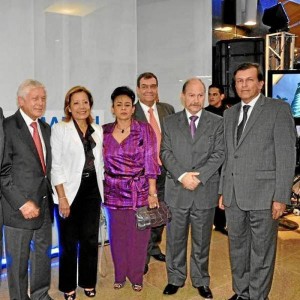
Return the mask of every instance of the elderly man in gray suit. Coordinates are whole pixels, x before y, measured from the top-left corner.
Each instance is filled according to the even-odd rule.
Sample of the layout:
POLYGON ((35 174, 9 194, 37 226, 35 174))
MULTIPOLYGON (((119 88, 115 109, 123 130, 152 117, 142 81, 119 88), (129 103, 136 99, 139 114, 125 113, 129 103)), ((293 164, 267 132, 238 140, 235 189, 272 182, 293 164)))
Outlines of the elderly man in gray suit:
POLYGON ((50 287, 51 255, 51 234, 52 226, 51 222, 52 200, 52 191, 50 181, 51 158, 50 135, 50 126, 39 119, 44 113, 46 105, 46 91, 44 85, 34 80, 26 80, 19 87, 17 94, 19 108, 15 114, 5 119, 3 123, 5 138, 3 161, 1 171, 1 182, 5 240, 7 263, 8 283, 10 299, 27 300, 46 300, 51 299, 48 293, 50 287), (30 298, 28 294, 28 264, 30 258, 30 298))
POLYGON ((263 76, 258 64, 250 63, 244 63, 238 67, 234 73, 234 78, 236 91, 242 102, 225 111, 224 116, 224 123, 226 159, 222 169, 220 188, 220 208, 225 208, 229 237, 230 255, 234 294, 229 300, 239 300, 243 299, 260 300, 268 299, 273 277, 276 249, 278 225, 278 219, 283 213, 290 200, 291 189, 296 163, 296 136, 294 123, 288 103, 263 96, 261 92, 264 83, 263 76))
MULTIPOLYGON (((137 79, 137 88, 136 88, 139 99, 135 106, 134 118, 140 121, 149 122, 155 131, 158 142, 158 153, 160 152, 161 136, 162 122, 165 117, 174 113, 174 107, 169 104, 160 102, 158 100, 158 80, 155 74, 150 72, 146 72, 139 75, 137 79)), ((151 234, 148 246, 147 255, 147 260, 145 265, 144 274, 146 274, 148 270, 148 265, 151 256, 160 261, 165 261, 165 256, 161 251, 159 244, 161 242, 164 225, 151 229, 151 234)), ((159 201, 164 201, 164 192, 166 171, 160 160, 159 161, 161 173, 156 180, 157 195, 159 201)))
POLYGON ((190 263, 190 269, 192 284, 203 298, 212 299, 213 295, 209 287, 210 283, 210 276, 208 270, 209 252, 215 208, 218 204, 219 168, 224 160, 223 122, 222 118, 203 109, 205 97, 205 86, 199 78, 191 78, 184 83, 181 96, 185 109, 164 119, 161 153, 162 161, 167 170, 167 174, 165 190, 165 200, 170 207, 172 214, 172 220, 167 227, 167 239, 166 260, 168 279, 168 284, 165 288, 163 293, 167 295, 175 294, 184 284, 187 276, 187 243, 190 224, 191 226, 192 247, 190 263))
MULTIPOLYGON (((3 245, 2 235, 3 219, 2 207, 1 202, 1 187, 0 189, 0 272, 1 274, 2 264, 3 245)), ((2 108, 0 108, 0 167, 1 165, 3 156, 4 141, 3 124, 3 115, 2 108)), ((0 168, 1 170, 1 167, 0 168)))

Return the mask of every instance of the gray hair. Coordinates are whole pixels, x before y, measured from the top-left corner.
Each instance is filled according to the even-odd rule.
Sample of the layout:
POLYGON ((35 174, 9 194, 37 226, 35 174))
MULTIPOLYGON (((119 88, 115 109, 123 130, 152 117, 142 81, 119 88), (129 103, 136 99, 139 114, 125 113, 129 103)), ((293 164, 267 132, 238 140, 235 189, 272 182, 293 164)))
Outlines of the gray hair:
POLYGON ((26 79, 28 80, 23 81, 20 85, 17 91, 17 97, 20 97, 25 98, 31 89, 36 88, 43 88, 45 91, 46 93, 46 89, 44 85, 40 82, 36 80, 30 79, 26 79))

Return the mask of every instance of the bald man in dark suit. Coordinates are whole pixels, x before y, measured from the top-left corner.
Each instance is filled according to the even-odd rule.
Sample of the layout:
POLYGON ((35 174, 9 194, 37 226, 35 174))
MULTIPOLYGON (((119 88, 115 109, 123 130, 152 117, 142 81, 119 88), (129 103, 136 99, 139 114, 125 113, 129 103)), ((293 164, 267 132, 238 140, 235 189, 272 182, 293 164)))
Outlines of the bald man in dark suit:
POLYGON ((203 109, 205 98, 205 84, 198 78, 191 78, 184 83, 181 95, 181 99, 185 109, 165 118, 163 125, 163 137, 161 149, 161 158, 167 170, 165 199, 172 213, 172 220, 167 226, 167 245, 166 262, 168 281, 163 293, 169 295, 175 294, 179 288, 183 287, 187 278, 187 248, 189 232, 191 227, 190 275, 193 287, 197 288, 200 296, 206 299, 212 299, 213 295, 210 289, 209 260, 209 252, 215 208, 218 202, 219 169, 225 159, 223 136, 223 123, 222 118, 203 109))

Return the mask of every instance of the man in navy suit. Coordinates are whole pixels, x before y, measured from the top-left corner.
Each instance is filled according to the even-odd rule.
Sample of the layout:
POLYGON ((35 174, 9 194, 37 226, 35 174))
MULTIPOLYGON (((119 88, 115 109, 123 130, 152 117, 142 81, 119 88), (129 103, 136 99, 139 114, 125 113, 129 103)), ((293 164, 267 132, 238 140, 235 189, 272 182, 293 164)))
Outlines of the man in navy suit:
POLYGON ((3 126, 5 137, 3 160, 1 171, 1 177, 2 199, 7 265, 8 283, 10 299, 27 300, 47 300, 51 299, 48 293, 50 287, 51 269, 51 250, 52 234, 51 213, 53 208, 52 197, 52 191, 50 181, 51 158, 50 135, 50 126, 39 119, 44 114, 46 105, 46 91, 44 85, 37 81, 29 79, 23 82, 18 89, 17 98, 19 108, 16 113, 3 121, 3 126), (28 294, 28 265, 30 257, 30 298, 28 294))
MULTIPOLYGON (((148 72, 139 75, 137 79, 137 88, 136 88, 139 99, 135 106, 134 118, 137 120, 151 123, 149 109, 152 109, 153 115, 157 124, 158 132, 157 136, 158 140, 158 146, 160 149, 161 130, 164 117, 174 113, 174 107, 166 103, 159 102, 158 97, 158 80, 155 74, 148 72)), ((160 251, 159 243, 161 242, 164 225, 156 228, 151 228, 151 236, 149 242, 147 259, 144 272, 145 275, 148 270, 148 265, 151 256, 160 261, 165 261, 165 255, 160 251)), ((157 188, 157 194, 159 201, 164 201, 164 191, 166 171, 159 159, 161 173, 158 177, 156 182, 157 188)), ((158 153, 161 151, 158 148, 158 153)))

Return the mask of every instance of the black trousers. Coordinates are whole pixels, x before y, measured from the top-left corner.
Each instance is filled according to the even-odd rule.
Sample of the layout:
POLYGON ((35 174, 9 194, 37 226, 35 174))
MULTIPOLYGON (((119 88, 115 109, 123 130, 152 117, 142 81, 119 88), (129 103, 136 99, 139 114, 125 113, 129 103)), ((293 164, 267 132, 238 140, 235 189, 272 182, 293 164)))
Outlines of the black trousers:
POLYGON ((216 207, 215 212, 214 223, 215 227, 219 229, 221 228, 225 228, 226 226, 226 220, 225 211, 221 209, 218 207, 216 207))
POLYGON ((77 256, 78 258, 78 285, 83 288, 94 288, 97 281, 98 244, 98 239, 101 197, 99 191, 97 183, 96 174, 86 178, 82 178, 81 184, 77 194, 70 208, 70 216, 67 218, 58 217, 59 237, 60 250, 59 263, 59 290, 65 293, 75 290, 77 286, 77 256))
MULTIPOLYGON (((150 239, 148 245, 147 254, 147 258, 146 263, 148 264, 152 255, 157 255, 161 253, 161 248, 160 250, 159 244, 161 241, 164 228, 164 225, 155 228, 151 228, 151 234, 150 239)), ((165 180, 166 176, 166 169, 162 166, 160 167, 161 173, 157 178, 156 185, 158 196, 159 201, 164 201, 165 180)))

